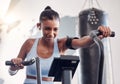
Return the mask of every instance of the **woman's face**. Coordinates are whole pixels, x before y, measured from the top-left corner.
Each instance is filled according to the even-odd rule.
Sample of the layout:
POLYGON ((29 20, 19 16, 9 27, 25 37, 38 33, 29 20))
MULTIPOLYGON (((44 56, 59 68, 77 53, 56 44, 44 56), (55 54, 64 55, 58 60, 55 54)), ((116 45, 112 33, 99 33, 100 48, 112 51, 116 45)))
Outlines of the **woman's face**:
POLYGON ((54 40, 54 38, 58 35, 59 21, 59 20, 54 19, 52 20, 46 20, 41 22, 41 27, 43 34, 43 38, 46 40, 54 40))

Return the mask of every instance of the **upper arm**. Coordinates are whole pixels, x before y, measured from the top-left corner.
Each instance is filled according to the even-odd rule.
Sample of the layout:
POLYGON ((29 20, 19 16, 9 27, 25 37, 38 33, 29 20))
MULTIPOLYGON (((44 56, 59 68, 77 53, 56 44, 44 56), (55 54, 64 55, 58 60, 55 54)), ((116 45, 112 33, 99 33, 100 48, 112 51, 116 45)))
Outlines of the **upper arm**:
POLYGON ((80 39, 77 37, 68 37, 68 35, 65 43, 65 45, 67 48, 75 50, 76 48, 73 47, 73 40, 76 39, 80 39))
POLYGON ((63 53, 68 49, 74 49, 74 50, 78 48, 82 48, 87 47, 94 43, 92 39, 90 38, 92 37, 86 36, 85 36, 81 38, 75 37, 66 37, 62 39, 60 39, 59 44, 59 51, 63 53))
POLYGON ((67 37, 69 36, 66 37, 59 40, 59 51, 65 52, 67 49, 74 49, 75 51, 75 49, 72 45, 72 40, 74 39, 78 39, 78 37, 67 37))
POLYGON ((24 60, 26 56, 30 49, 31 49, 32 45, 31 46, 32 42, 31 41, 33 40, 29 39, 25 41, 22 46, 18 55, 18 58, 22 58, 24 60))

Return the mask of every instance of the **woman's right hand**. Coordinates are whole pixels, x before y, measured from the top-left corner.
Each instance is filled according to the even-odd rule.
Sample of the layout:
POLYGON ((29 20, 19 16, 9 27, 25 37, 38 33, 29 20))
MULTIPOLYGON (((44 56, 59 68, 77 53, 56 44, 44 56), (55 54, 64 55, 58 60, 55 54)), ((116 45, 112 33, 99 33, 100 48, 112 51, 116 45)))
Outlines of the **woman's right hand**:
POLYGON ((24 64, 23 66, 22 61, 23 61, 22 58, 14 58, 10 60, 15 64, 15 66, 11 66, 10 69, 13 71, 17 70, 22 69, 24 68, 24 64))

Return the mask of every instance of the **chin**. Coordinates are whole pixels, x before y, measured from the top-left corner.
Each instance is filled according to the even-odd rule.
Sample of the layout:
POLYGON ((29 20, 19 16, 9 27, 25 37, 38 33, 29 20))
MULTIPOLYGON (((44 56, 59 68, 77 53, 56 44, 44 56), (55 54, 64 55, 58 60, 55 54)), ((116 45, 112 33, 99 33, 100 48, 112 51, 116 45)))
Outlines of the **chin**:
POLYGON ((45 39, 50 41, 51 39, 51 41, 55 39, 56 38, 47 38, 45 39))

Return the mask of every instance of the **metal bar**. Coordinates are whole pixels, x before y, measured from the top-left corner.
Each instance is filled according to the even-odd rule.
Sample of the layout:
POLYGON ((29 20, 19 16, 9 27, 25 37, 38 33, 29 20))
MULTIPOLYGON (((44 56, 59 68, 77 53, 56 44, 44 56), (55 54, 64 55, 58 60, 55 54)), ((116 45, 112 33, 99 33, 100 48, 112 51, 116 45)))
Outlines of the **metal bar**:
POLYGON ((104 59, 104 49, 102 41, 97 37, 94 37, 94 40, 97 45, 98 45, 100 54, 98 55, 100 56, 99 58, 99 62, 98 71, 99 69, 98 74, 98 79, 97 84, 102 84, 102 79, 103 73, 104 59))
POLYGON ((40 63, 39 57, 36 57, 36 66, 37 78, 37 84, 41 84, 41 80, 40 73, 41 75, 40 63))
POLYGON ((61 75, 63 75, 62 80, 62 84, 71 84, 72 74, 72 70, 63 70, 63 74, 61 75))

